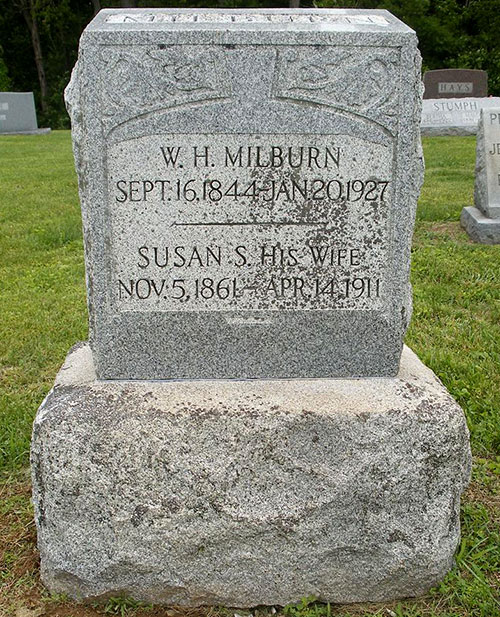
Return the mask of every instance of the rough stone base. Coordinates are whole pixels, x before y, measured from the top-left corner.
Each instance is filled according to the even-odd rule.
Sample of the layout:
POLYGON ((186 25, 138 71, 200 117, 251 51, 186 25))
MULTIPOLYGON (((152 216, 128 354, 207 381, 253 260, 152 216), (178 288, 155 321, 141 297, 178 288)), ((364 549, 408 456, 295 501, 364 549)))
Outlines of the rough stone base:
POLYGON ((476 242, 484 244, 500 244, 500 218, 488 218, 478 209, 474 207, 467 207, 462 210, 461 217, 461 225, 467 232, 470 238, 476 242))
POLYGON ((441 580, 453 563, 453 555, 459 539, 459 500, 469 477, 471 460, 464 414, 437 379, 409 349, 405 349, 397 378, 172 382, 96 381, 89 347, 81 344, 72 350, 35 419, 32 447, 34 498, 43 581, 53 592, 64 592, 75 598, 103 598, 123 593, 144 601, 184 605, 221 604, 230 606, 283 605, 309 595, 330 602, 378 601, 422 594, 441 580))

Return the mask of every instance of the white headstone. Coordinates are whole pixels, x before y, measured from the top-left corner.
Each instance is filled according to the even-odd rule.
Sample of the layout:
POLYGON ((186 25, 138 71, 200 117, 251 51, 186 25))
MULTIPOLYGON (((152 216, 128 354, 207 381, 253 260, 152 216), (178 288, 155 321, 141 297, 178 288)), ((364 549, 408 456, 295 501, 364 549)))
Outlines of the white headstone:
POLYGON ((425 136, 443 136, 450 135, 463 136, 476 134, 481 109, 500 107, 500 97, 476 98, 465 98, 425 99, 423 101, 421 124, 421 134, 425 136))
POLYGON ((499 107, 486 110, 482 110, 477 142, 475 185, 474 201, 475 206, 489 218, 500 218, 500 104, 499 107))
POLYGON ((482 109, 477 136, 476 153, 475 183, 474 198, 475 206, 464 208, 461 217, 462 224, 474 241, 487 244, 500 244, 500 104, 497 108, 482 109))

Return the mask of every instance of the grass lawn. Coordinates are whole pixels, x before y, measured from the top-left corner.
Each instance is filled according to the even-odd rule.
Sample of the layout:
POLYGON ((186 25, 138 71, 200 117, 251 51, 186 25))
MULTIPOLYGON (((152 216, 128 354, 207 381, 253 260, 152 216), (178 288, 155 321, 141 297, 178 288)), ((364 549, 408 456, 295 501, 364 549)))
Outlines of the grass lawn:
MULTIPOLYGON (((71 345, 88 337, 80 215, 69 131, 57 131, 42 137, 0 137, 0 376, 0 555, 0 617, 94 617, 98 615, 133 615, 139 617, 231 617, 234 612, 222 609, 177 610, 138 606, 126 599, 114 598, 102 607, 80 606, 44 591, 39 582, 28 473, 30 429, 37 408, 53 384, 54 377, 71 345)), ((475 459, 473 480, 462 502, 463 539, 457 554, 457 566, 439 587, 422 599, 378 605, 326 606, 307 598, 299 605, 277 610, 289 617, 351 616, 408 617, 500 617, 500 247, 471 244, 458 221, 463 206, 472 204, 475 149, 475 138, 425 138, 426 178, 419 205, 413 249, 412 275, 415 310, 406 341, 427 365, 431 367, 466 411, 475 459)), ((259 617, 272 614, 269 609, 252 612, 259 617)))

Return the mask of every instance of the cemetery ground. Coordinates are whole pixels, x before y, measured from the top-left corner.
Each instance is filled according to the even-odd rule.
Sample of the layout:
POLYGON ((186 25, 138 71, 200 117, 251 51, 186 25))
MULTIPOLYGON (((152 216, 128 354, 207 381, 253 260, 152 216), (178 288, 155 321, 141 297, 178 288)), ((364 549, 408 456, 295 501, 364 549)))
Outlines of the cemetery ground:
MULTIPOLYGON (((43 137, 0 137, 0 316, 1 383, 0 396, 0 617, 86 617, 104 615, 147 617, 225 617, 250 615, 248 610, 155 608, 137 604, 126 598, 112 598, 100 606, 78 605, 64 597, 48 594, 39 583, 35 528, 32 516, 28 463, 31 426, 36 409, 53 384, 54 378, 72 344, 87 337, 87 326, 81 222, 69 131, 57 131, 43 137)), ((298 605, 254 610, 253 615, 284 614, 288 617, 368 616, 401 617, 491 617, 500 614, 500 247, 473 244, 458 223, 462 208, 473 203, 475 137, 424 138, 426 173, 418 210, 412 260, 414 304, 413 318, 406 341, 438 376, 467 413, 475 462, 471 483, 462 500, 462 541, 456 555, 457 565, 440 586, 423 598, 376 605, 329 606, 305 597, 298 605)))

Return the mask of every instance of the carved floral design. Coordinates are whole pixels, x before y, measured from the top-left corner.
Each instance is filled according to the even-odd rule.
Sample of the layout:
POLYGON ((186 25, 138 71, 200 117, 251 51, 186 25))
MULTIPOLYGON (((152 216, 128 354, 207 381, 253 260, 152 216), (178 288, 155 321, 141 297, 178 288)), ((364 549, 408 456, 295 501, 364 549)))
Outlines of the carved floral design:
POLYGON ((213 48, 209 50, 191 46, 156 46, 152 48, 130 52, 125 47, 113 48, 106 47, 102 54, 102 59, 105 66, 102 72, 102 90, 103 94, 102 107, 108 129, 127 120, 152 111, 177 107, 190 103, 209 101, 230 96, 230 83, 221 51, 213 48))
POLYGON ((381 124, 392 131, 395 127, 397 110, 396 101, 399 85, 399 50, 392 48, 367 48, 363 54, 359 49, 339 47, 325 47, 318 49, 309 47, 288 48, 278 54, 273 91, 275 97, 319 104, 364 116, 381 124))

